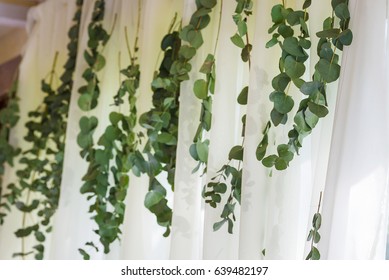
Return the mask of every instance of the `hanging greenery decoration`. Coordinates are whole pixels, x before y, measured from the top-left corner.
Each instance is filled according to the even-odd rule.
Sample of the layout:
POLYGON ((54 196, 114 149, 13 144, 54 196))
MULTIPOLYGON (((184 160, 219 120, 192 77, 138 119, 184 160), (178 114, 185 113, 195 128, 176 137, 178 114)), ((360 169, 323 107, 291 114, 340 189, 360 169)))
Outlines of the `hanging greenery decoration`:
POLYGON ((7 94, 8 98, 6 107, 0 111, 0 225, 2 225, 7 214, 6 213, 11 210, 9 205, 5 199, 2 194, 3 184, 3 178, 5 171, 5 165, 7 164, 13 166, 14 159, 20 154, 21 150, 15 147, 9 143, 9 139, 10 131, 15 127, 19 120, 19 106, 18 104, 19 100, 17 96, 17 80, 16 78, 7 94))
POLYGON ((137 166, 140 173, 147 173, 149 177, 149 191, 146 196, 145 201, 145 205, 150 211, 156 215, 158 224, 166 228, 164 235, 166 237, 170 234, 170 230, 172 215, 172 211, 168 204, 166 197, 167 191, 157 177, 161 173, 167 174, 167 181, 174 192, 174 181, 178 132, 179 103, 180 89, 180 85, 182 81, 189 80, 189 73, 192 68, 190 61, 194 56, 203 43, 201 31, 209 24, 210 20, 209 14, 216 4, 216 0, 196 0, 196 5, 197 9, 192 16, 189 24, 182 28, 181 32, 173 31, 171 27, 169 32, 162 41, 161 46, 164 56, 161 66, 152 83, 153 97, 153 108, 140 117, 140 122, 141 126, 147 129, 148 140, 143 151, 147 158, 147 162, 141 154, 137 153, 133 158, 133 163, 137 166), (189 43, 189 45, 181 45, 181 39, 189 43))
POLYGON ((55 56, 52 68, 47 78, 43 79, 41 83, 41 89, 45 96, 42 104, 34 111, 28 113, 30 119, 26 124, 27 134, 24 139, 31 144, 31 149, 23 151, 23 155, 19 161, 25 168, 17 171, 17 175, 20 179, 18 185, 12 183, 7 187, 10 192, 5 195, 10 203, 23 213, 21 227, 14 234, 22 240, 21 252, 15 253, 14 257, 20 256, 24 259, 27 255, 35 253, 35 259, 44 259, 44 243, 46 239, 46 234, 51 232, 51 218, 55 214, 59 201, 66 133, 68 111, 73 82, 73 76, 77 52, 79 27, 81 18, 82 0, 77 0, 77 12, 74 17, 75 24, 70 29, 68 34, 70 41, 68 45, 68 58, 64 66, 65 70, 60 78, 61 84, 55 91, 54 84, 56 76, 56 67, 58 51, 55 56), (31 250, 27 250, 25 238, 33 234, 38 243, 31 250), (28 223, 27 218, 34 211, 38 217, 38 221, 28 223), (23 203, 22 198, 26 198, 23 203))
POLYGON ((294 99, 287 93, 292 82, 298 88, 305 98, 300 102, 299 107, 294 117, 294 124, 288 135, 289 143, 278 145, 276 154, 265 157, 268 145, 268 132, 272 123, 268 123, 264 132, 264 136, 257 148, 257 159, 262 161, 263 165, 270 168, 274 166, 278 170, 283 170, 287 168, 302 146, 303 139, 309 135, 317 124, 320 118, 324 118, 328 113, 328 108, 326 92, 327 83, 335 82, 339 78, 340 72, 339 57, 336 53, 337 50, 343 51, 343 47, 351 44, 353 36, 351 31, 348 27, 350 18, 347 0, 332 0, 333 15, 324 21, 322 31, 315 33, 320 38, 317 48, 317 53, 320 59, 315 66, 315 71, 310 82, 300 78, 304 75, 306 68, 304 63, 309 57, 306 51, 311 45, 307 24, 309 16, 307 10, 312 2, 307 0, 303 6, 304 11, 294 11, 290 8, 286 8, 284 3, 273 7, 271 14, 274 25, 269 29, 269 33, 274 33, 272 38, 267 44, 267 48, 278 44, 282 50, 279 66, 281 72, 272 81, 273 91, 268 98, 275 104, 271 114, 271 120, 274 125, 286 124, 288 117, 294 106, 294 99), (294 36, 294 26, 300 27, 300 35, 294 36), (335 27, 335 23, 340 25, 335 27))
POLYGON ((320 196, 319 201, 317 212, 314 214, 312 222, 312 228, 309 233, 307 240, 309 242, 310 240, 311 244, 311 246, 310 244, 311 249, 306 258, 306 260, 319 260, 320 258, 320 253, 318 249, 314 244, 318 244, 321 238, 320 234, 318 232, 321 226, 322 216, 321 218, 320 209, 322 196, 322 192, 320 192, 320 196))
MULTIPOLYGON (((118 93, 114 96, 114 105, 120 109, 123 104, 127 103, 129 107, 129 112, 125 114, 117 111, 112 111, 109 116, 110 123, 100 137, 96 145, 90 149, 88 158, 89 164, 87 173, 83 177, 84 184, 81 188, 81 193, 88 195, 88 200, 94 199, 92 204, 89 209, 89 212, 94 214, 93 218, 99 228, 95 232, 100 236, 100 241, 104 248, 104 253, 110 252, 110 245, 116 240, 120 240, 121 231, 120 226, 124 223, 125 205, 124 201, 126 197, 129 184, 129 172, 132 168, 131 158, 138 148, 139 140, 134 130, 137 121, 136 96, 136 92, 139 86, 140 76, 138 57, 138 48, 137 44, 138 40, 140 17, 140 3, 139 1, 138 24, 134 46, 132 52, 130 47, 127 32, 127 28, 125 28, 125 34, 130 63, 127 67, 121 70, 120 74, 126 78, 121 83, 118 93), (127 102, 123 99, 127 97, 127 102), (113 182, 109 179, 113 177, 113 182)), ((79 121, 82 130, 87 131, 90 126, 85 117, 79 121)), ((83 255, 84 259, 90 259, 90 255, 83 248, 78 251, 83 255)), ((85 244, 99 250, 91 241, 85 244)))
MULTIPOLYGON (((226 222, 228 225, 228 231, 231 235, 233 232, 233 224, 236 219, 234 212, 236 204, 241 202, 241 193, 243 153, 244 152, 243 145, 245 137, 245 129, 246 115, 244 115, 242 119, 242 144, 234 146, 230 151, 228 157, 228 162, 224 165, 204 188, 204 192, 205 202, 215 209, 222 200, 222 196, 229 190, 229 195, 221 213, 222 220, 214 224, 213 229, 218 231, 226 222), (228 179, 230 180, 229 189, 225 183, 228 179), (237 167, 235 167, 233 163, 237 163, 237 167)), ((253 2, 252 0, 236 0, 237 4, 233 18, 234 21, 237 26, 237 32, 230 38, 233 44, 242 49, 241 56, 243 62, 248 62, 250 70, 251 61, 250 54, 252 46, 249 42, 249 36, 247 28, 247 23, 248 17, 252 14, 253 2)), ((243 106, 247 105, 248 93, 248 86, 245 86, 238 95, 237 102, 243 106)))
MULTIPOLYGON (((220 12, 218 30, 213 54, 208 54, 200 69, 200 73, 205 74, 205 79, 199 79, 194 82, 193 91, 196 97, 202 102, 201 105, 200 122, 198 127, 192 144, 189 151, 193 159, 197 161, 198 165, 194 168, 193 173, 198 171, 202 165, 204 167, 201 173, 203 174, 207 172, 208 153, 210 141, 207 139, 205 134, 210 131, 212 118, 212 96, 215 90, 216 75, 215 60, 215 55, 218 43, 221 23, 223 1, 220 1, 220 12)), ((203 29, 207 26, 210 20, 208 14, 205 14, 206 18, 198 20, 196 16, 192 16, 191 22, 193 26, 197 19, 200 23, 196 25, 201 26, 201 22, 203 22, 203 29)), ((203 11, 201 14, 205 13, 206 11, 210 12, 210 8, 213 8, 210 2, 209 8, 201 7, 194 15, 203 11)))

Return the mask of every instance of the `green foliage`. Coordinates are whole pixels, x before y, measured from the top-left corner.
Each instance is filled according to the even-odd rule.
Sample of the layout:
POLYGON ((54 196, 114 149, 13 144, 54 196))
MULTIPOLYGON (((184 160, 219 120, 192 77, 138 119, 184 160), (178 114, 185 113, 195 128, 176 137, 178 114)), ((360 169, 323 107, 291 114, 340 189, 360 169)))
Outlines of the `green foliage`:
POLYGON ((11 130, 17 123, 19 119, 19 107, 18 102, 19 100, 16 94, 17 92, 17 80, 15 80, 10 90, 7 94, 8 98, 6 107, 0 111, 0 225, 2 225, 6 216, 6 212, 10 211, 10 207, 7 201, 3 201, 2 191, 3 187, 3 183, 2 182, 5 170, 5 164, 12 166, 15 158, 20 154, 21 150, 15 147, 9 143, 9 135, 11 130))
POLYGON ((23 258, 28 255, 34 253, 36 259, 44 259, 44 244, 47 234, 51 232, 51 218, 55 213, 59 202, 62 174, 68 112, 73 82, 72 78, 75 68, 77 54, 78 36, 81 15, 82 1, 77 1, 78 6, 74 19, 74 24, 69 31, 68 56, 64 67, 64 71, 60 78, 61 84, 56 90, 53 86, 57 57, 57 53, 48 79, 42 80, 41 85, 41 90, 44 94, 43 104, 33 111, 29 112, 29 120, 26 124, 27 134, 24 139, 31 144, 31 148, 25 151, 19 161, 25 167, 16 172, 20 183, 8 185, 8 193, 3 196, 23 214, 22 227, 15 232, 16 236, 22 239, 22 251, 13 255, 23 258), (25 238, 33 234, 38 244, 27 252, 25 246, 25 238), (26 217, 32 213, 38 216, 38 220, 32 225, 28 225, 26 217), (26 201, 22 201, 25 196, 26 201))
MULTIPOLYGON (((120 70, 120 74, 124 79, 113 99, 115 107, 120 107, 123 103, 128 103, 129 113, 121 113, 114 110, 109 114, 109 124, 95 144, 93 140, 93 135, 98 123, 97 118, 84 116, 80 119, 80 132, 78 136, 78 144, 82 149, 81 154, 88 162, 88 169, 82 179, 84 183, 79 192, 87 195, 87 199, 92 201, 88 211, 93 214, 93 218, 98 227, 95 232, 100 238, 100 242, 104 248, 104 253, 109 253, 111 244, 116 240, 120 240, 121 226, 124 220, 125 208, 125 200, 129 184, 129 172, 133 166, 131 159, 137 152, 139 140, 134 130, 137 122, 136 94, 140 80, 140 72, 137 54, 139 49, 137 45, 139 31, 137 29, 134 48, 131 52, 129 45, 126 27, 125 32, 130 60, 130 64, 125 68, 120 70)), ((95 85, 99 84, 96 73, 105 66, 105 59, 99 52, 97 48, 91 48, 89 52, 94 53, 94 62, 89 65, 90 76, 84 77, 89 86, 91 82, 95 85)), ((103 46, 110 37, 105 35, 96 37, 89 33, 89 42, 94 40, 99 41, 103 46)), ((88 28, 100 30, 102 24, 93 17, 88 28)), ((79 249, 80 254, 86 259, 91 259, 86 249, 79 249)), ((94 13, 103 14, 104 9, 97 5, 94 13)), ((85 244, 99 250, 91 241, 85 244)), ((102 14, 98 20, 103 21, 102 14)), ((89 95, 82 94, 80 98, 89 95)), ((94 108, 89 106, 88 110, 94 108)), ((95 101, 97 105, 97 95, 95 101)))
POLYGON ((311 242, 311 249, 306 258, 306 260, 319 260, 320 258, 320 252, 314 244, 318 244, 321 238, 320 234, 318 232, 321 226, 322 218, 320 212, 320 207, 322 195, 320 192, 320 196, 318 208, 317 212, 314 214, 312 222, 312 227, 306 240, 311 242))
MULTIPOLYGON (((222 202, 222 198, 229 190, 229 194, 225 203, 220 218, 222 219, 213 225, 214 231, 219 230, 223 225, 227 224, 227 230, 231 235, 233 232, 233 226, 236 219, 234 212, 236 204, 240 204, 241 198, 242 174, 243 170, 241 166, 243 162, 244 150, 243 146, 245 135, 245 128, 246 116, 244 115, 242 119, 242 144, 232 147, 229 152, 228 159, 229 161, 224 165, 204 188, 203 195, 206 203, 215 208, 222 202), (233 163, 237 163, 237 168, 233 163)), ((236 0, 237 4, 233 18, 238 30, 231 39, 232 43, 242 49, 241 57, 243 62, 247 62, 250 68, 250 52, 252 47, 249 43, 248 35, 247 22, 248 18, 252 13, 253 2, 250 0, 236 0)), ((243 105, 247 105, 249 87, 245 86, 240 92, 237 99, 238 104, 243 105)))
MULTIPOLYGON (((211 54, 208 54, 203 64, 200 69, 200 72, 206 76, 195 81, 193 91, 195 95, 202 103, 201 107, 200 120, 198 128, 194 138, 192 146, 190 148, 190 154, 198 163, 197 167, 192 172, 197 172, 200 168, 202 166, 206 166, 208 158, 208 152, 209 140, 205 138, 204 132, 211 130, 212 110, 212 95, 214 94, 216 74, 215 73, 215 53, 211 54)), ((203 29, 208 25, 211 20, 209 14, 216 5, 218 1, 214 0, 212 1, 196 1, 197 9, 192 16, 189 24, 183 28, 180 34, 181 40, 189 42, 189 47, 185 46, 181 47, 180 53, 187 48, 191 49, 193 55, 187 58, 187 60, 191 59, 199 48, 200 48, 203 42, 201 31, 203 29)), ((215 50, 217 45, 219 35, 217 34, 215 50)), ((204 167, 203 172, 204 174, 206 171, 206 167, 204 167)))
POLYGON ((158 225, 166 228, 164 235, 165 237, 170 234, 170 230, 172 215, 172 211, 168 204, 166 197, 166 189, 159 180, 157 176, 161 174, 166 174, 168 183, 174 191, 174 177, 176 165, 176 153, 178 134, 179 100, 180 94, 180 85, 185 75, 189 72, 191 68, 189 62, 181 63, 181 61, 188 61, 195 55, 196 51, 193 47, 187 46, 181 46, 181 42, 178 31, 170 31, 163 39, 161 44, 164 55, 158 71, 155 75, 152 85, 153 96, 152 97, 153 108, 142 115, 139 120, 140 125, 147 130, 147 135, 148 139, 142 152, 138 152, 131 157, 131 161, 133 165, 133 174, 138 175, 145 172, 149 178, 149 191, 146 195, 144 203, 146 208, 156 216, 158 225))
POLYGON ((307 51, 311 46, 307 24, 309 15, 306 9, 311 5, 311 1, 306 0, 303 5, 304 11, 294 11, 281 4, 274 6, 271 13, 273 25, 269 30, 273 37, 267 44, 267 48, 278 44, 281 48, 282 52, 279 65, 280 73, 272 81, 273 91, 268 98, 275 104, 270 116, 271 120, 274 126, 287 123, 288 115, 292 110, 295 102, 287 93, 292 83, 297 87, 304 96, 293 118, 294 122, 293 128, 288 133, 289 140, 288 144, 282 144, 277 147, 278 154, 265 157, 268 144, 268 135, 269 129, 264 129, 263 138, 257 147, 257 159, 262 161, 263 165, 267 167, 274 167, 278 170, 283 170, 287 168, 294 154, 298 154, 299 150, 302 146, 303 139, 309 135, 317 124, 320 118, 324 118, 329 112, 327 107, 326 92, 326 85, 337 80, 340 74, 340 67, 336 50, 342 50, 344 46, 350 45, 353 37, 352 33, 348 26, 350 18, 347 1, 332 1, 332 6, 334 10, 334 14, 338 17, 337 21, 332 17, 327 18, 323 24, 323 29, 315 34, 320 38, 317 48, 317 53, 320 58, 315 67, 315 71, 310 82, 301 79, 306 70, 304 63, 309 57, 307 51), (294 36, 292 26, 300 26, 300 35, 294 36), (333 26, 339 21, 339 27, 333 26))
POLYGON ((96 73, 105 67, 106 62, 101 53, 101 49, 106 45, 110 37, 110 36, 104 28, 102 22, 104 18, 105 8, 105 0, 97 0, 95 3, 91 21, 88 26, 88 34, 89 38, 87 43, 88 49, 84 51, 84 58, 88 66, 83 73, 83 77, 87 84, 79 88, 80 97, 78 98, 78 104, 82 111, 89 111, 93 109, 97 106, 100 93, 99 80, 96 73))

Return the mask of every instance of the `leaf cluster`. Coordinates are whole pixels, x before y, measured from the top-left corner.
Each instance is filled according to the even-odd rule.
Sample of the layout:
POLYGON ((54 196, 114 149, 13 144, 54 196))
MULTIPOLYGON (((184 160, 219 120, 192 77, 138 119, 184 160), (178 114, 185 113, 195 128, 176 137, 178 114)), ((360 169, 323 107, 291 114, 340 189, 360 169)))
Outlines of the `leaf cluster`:
POLYGON ((307 238, 307 241, 311 241, 311 249, 306 258, 306 260, 319 260, 320 258, 320 253, 318 249, 314 245, 314 244, 318 244, 321 238, 320 234, 318 232, 321 226, 321 219, 322 221, 321 215, 318 211, 316 214, 315 212, 312 222, 312 229, 311 229, 307 238))
POLYGON ((11 129, 17 125, 19 118, 19 106, 18 104, 19 100, 16 94, 17 92, 17 78, 13 84, 10 90, 7 94, 8 98, 6 107, 0 111, 0 225, 2 225, 6 216, 6 212, 10 211, 10 207, 7 201, 2 201, 3 197, 2 193, 3 185, 3 178, 6 164, 13 166, 14 159, 20 154, 21 150, 9 143, 9 137, 11 129))
MULTIPOLYGON (((130 110, 127 114, 112 111, 109 116, 110 123, 98 140, 97 144, 88 150, 88 158, 89 164, 87 172, 82 179, 84 182, 80 190, 82 194, 87 194, 87 200, 94 200, 89 209, 89 212, 94 214, 93 218, 99 228, 95 232, 99 235, 101 244, 104 246, 104 253, 110 252, 110 244, 120 238, 121 231, 120 227, 124 222, 125 205, 124 201, 126 197, 130 179, 128 173, 132 167, 132 163, 130 159, 137 149, 138 141, 134 128, 135 128, 137 119, 136 100, 135 94, 139 84, 140 76, 139 65, 136 60, 132 60, 132 63, 126 68, 120 71, 126 78, 122 82, 115 99, 120 95, 120 99, 124 102, 123 97, 127 96, 130 110), (113 183, 110 182, 110 178, 113 178, 113 183)), ((84 116, 80 120, 80 128, 84 135, 88 135, 89 138, 85 140, 85 146, 93 144, 92 134, 97 124, 97 120, 94 116, 89 118, 84 116)), ((80 249, 80 253, 87 259, 86 250, 80 249)), ((83 141, 79 141, 79 144, 84 145, 83 141)))
POLYGON ((178 134, 179 101, 180 93, 180 84, 185 78, 191 67, 188 61, 194 56, 196 51, 192 48, 188 46, 181 46, 181 40, 177 31, 173 31, 166 34, 161 43, 161 49, 163 52, 163 59, 158 70, 155 74, 154 78, 151 84, 151 88, 153 92, 152 101, 153 106, 149 111, 142 114, 139 120, 140 125, 145 128, 148 139, 142 152, 137 152, 132 158, 134 174, 139 175, 143 173, 147 174, 149 178, 149 188, 145 198, 144 205, 156 216, 158 225, 166 228, 164 235, 165 237, 169 235, 172 218, 172 210, 168 205, 168 201, 166 198, 167 191, 157 177, 161 173, 167 174, 167 182, 174 191, 174 179, 176 164, 176 154, 178 134))
POLYGON ((55 67, 58 54, 57 52, 49 78, 43 79, 41 83, 41 90, 44 94, 43 104, 33 111, 29 112, 29 120, 26 124, 27 134, 24 139, 31 144, 31 148, 23 152, 23 156, 19 159, 20 164, 26 166, 16 172, 19 179, 18 184, 11 184, 7 187, 9 191, 5 196, 10 204, 14 205, 17 209, 23 213, 23 226, 14 233, 17 237, 22 238, 22 251, 13 255, 23 257, 35 253, 35 259, 44 259, 44 243, 47 233, 51 232, 51 218, 55 214, 59 201, 63 164, 68 111, 73 83, 73 76, 77 54, 78 37, 83 1, 77 0, 77 10, 73 18, 74 24, 69 30, 68 56, 64 67, 64 71, 60 78, 60 86, 56 89, 52 88, 55 76, 55 67), (24 246, 24 238, 34 233, 35 239, 39 243, 26 253, 24 246), (40 218, 33 225, 27 226, 25 222, 27 216, 33 212, 40 218), (26 202, 20 201, 23 193, 26 197, 26 202))
POLYGON ((320 38, 317 48, 317 53, 320 59, 315 66, 315 71, 310 81, 305 81, 301 78, 306 70, 304 63, 309 57, 307 51, 311 46, 307 24, 309 15, 306 9, 310 6, 311 1, 305 1, 303 7, 305 11, 294 11, 281 5, 273 6, 271 13, 273 24, 268 33, 273 33, 272 39, 267 43, 267 47, 271 47, 277 44, 281 47, 282 53, 279 64, 280 74, 273 78, 272 85, 274 90, 268 98, 274 103, 274 107, 270 115, 272 123, 276 126, 287 123, 288 115, 293 109, 295 102, 287 92, 292 83, 297 87, 304 97, 300 103, 296 113, 293 118, 294 122, 293 128, 288 133, 289 140, 288 144, 282 144, 277 147, 277 154, 265 157, 268 144, 268 129, 264 129, 264 135, 256 150, 257 159, 267 167, 274 167, 278 170, 285 170, 294 158, 294 154, 298 154, 304 138, 310 135, 320 119, 325 117, 329 113, 326 92, 326 85, 337 80, 340 74, 339 56, 335 53, 337 49, 342 50, 344 46, 350 45, 352 41, 352 32, 348 27, 350 16, 346 0, 331 1, 333 9, 338 21, 333 16, 326 19, 323 24, 323 30, 315 34, 320 38), (301 32, 299 36, 294 36, 294 26, 299 26, 301 32), (339 20, 339 27, 333 27, 339 20))
MULTIPOLYGON (((242 144, 232 147, 228 156, 228 163, 224 165, 204 188, 204 194, 205 202, 210 204, 211 207, 216 208, 218 204, 222 202, 222 196, 226 193, 227 189, 226 181, 230 179, 229 186, 229 195, 221 213, 222 220, 214 224, 213 229, 218 231, 226 222, 228 225, 228 231, 231 235, 233 232, 233 226, 236 219, 234 212, 236 203, 240 204, 241 200, 242 170, 241 166, 243 159, 244 150, 243 146, 245 135, 246 114, 242 118, 242 144), (231 163, 232 161, 237 162, 238 168, 234 167, 231 163)), ((231 40, 237 47, 242 48, 241 57, 243 62, 249 62, 249 68, 250 66, 250 52, 252 47, 248 42, 248 37, 247 22, 248 18, 252 13, 253 2, 250 0, 238 0, 233 19, 237 27, 237 31, 231 40), (236 44, 237 40, 241 40, 242 44, 236 44), (243 43, 244 36, 246 39, 246 44, 243 43)), ((245 86, 238 95, 237 102, 243 106, 247 105, 248 97, 248 86, 245 86)))

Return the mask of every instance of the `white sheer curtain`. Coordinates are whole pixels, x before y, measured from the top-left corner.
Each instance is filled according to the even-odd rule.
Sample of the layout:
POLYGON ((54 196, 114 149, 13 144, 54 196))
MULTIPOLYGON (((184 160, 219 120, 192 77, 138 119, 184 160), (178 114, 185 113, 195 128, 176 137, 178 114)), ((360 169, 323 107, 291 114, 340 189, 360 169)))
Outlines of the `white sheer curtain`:
MULTIPOLYGON (((156 224, 155 217, 142 205, 147 191, 147 178, 131 176, 122 240, 113 245, 110 254, 90 252, 93 259, 303 259, 310 249, 306 240, 313 215, 316 211, 320 192, 324 190, 322 240, 318 245, 324 259, 384 259, 388 214, 388 115, 388 74, 387 1, 350 0, 354 41, 351 47, 345 48, 339 85, 333 83, 328 89, 330 114, 320 122, 310 137, 305 140, 300 156, 296 157, 286 171, 269 173, 255 157, 255 150, 260 140, 272 106, 268 99, 272 78, 277 74, 279 51, 277 47, 266 49, 265 44, 271 38, 267 31, 271 24, 270 9, 281 1, 254 0, 254 13, 249 19, 249 35, 253 46, 251 71, 240 59, 240 51, 229 40, 237 28, 232 19, 236 1, 224 0, 219 42, 216 54, 216 68, 217 80, 213 106, 212 130, 208 136, 211 140, 208 173, 202 177, 191 173, 196 164, 188 153, 198 122, 200 105, 192 92, 193 83, 200 76, 198 71, 207 54, 213 52, 218 25, 220 4, 213 10, 211 23, 204 32, 204 43, 194 59, 190 80, 183 83, 181 88, 179 140, 178 144, 175 192, 169 194, 170 205, 174 211, 171 235, 167 238, 162 237, 163 230, 156 224), (242 194, 242 204, 236 211, 238 219, 234 226, 234 234, 228 234, 225 227, 214 233, 212 227, 220 218, 222 207, 214 209, 204 204, 201 194, 203 185, 226 163, 229 149, 241 143, 241 117, 247 110, 247 117, 242 194), (249 84, 249 102, 245 108, 237 104, 236 98, 242 88, 249 84)), ((79 50, 69 116, 60 204, 54 220, 54 228, 46 252, 47 259, 80 259, 79 249, 88 241, 98 242, 98 236, 92 232, 96 227, 87 212, 89 204, 79 190, 87 165, 80 157, 77 143, 78 121, 83 114, 77 106, 78 88, 84 83, 81 76, 86 66, 82 56, 87 40, 87 28, 94 4, 94 0, 84 0, 79 50)), ((24 125, 28 111, 40 104, 39 81, 49 70, 55 50, 61 52, 59 66, 63 64, 67 39, 66 33, 75 7, 72 1, 49 0, 32 10, 30 20, 31 29, 21 69, 20 88, 22 117, 10 140, 23 147, 24 125)), ((141 0, 140 60, 141 78, 138 99, 139 114, 149 110, 152 96, 150 86, 158 57, 160 43, 175 13, 187 23, 195 9, 195 0, 141 0)), ((108 64, 99 74, 101 82, 101 94, 98 107, 89 114, 99 117, 99 126, 94 135, 99 136, 107 123, 113 96, 119 85, 119 51, 121 68, 129 63, 124 40, 124 26, 128 27, 130 40, 134 39, 139 0, 106 0, 106 16, 103 25, 110 31, 116 13, 117 22, 110 41, 104 51, 108 64)), ((9 259, 21 246, 13 233, 21 224, 19 214, 11 214, 0 229, 0 258, 9 259)), ((323 20, 331 14, 331 1, 314 1, 310 9, 310 24, 313 47, 317 42, 314 35, 321 27, 323 20)), ((271 131, 269 143, 285 141, 290 123, 284 127, 271 131)), ((312 75, 317 58, 314 47, 307 67, 306 80, 312 75)), ((294 9, 301 9, 304 0, 287 0, 287 5, 294 9)), ((6 183, 16 181, 14 170, 9 168, 6 183)), ((292 96, 299 98, 300 92, 291 89, 292 96)))

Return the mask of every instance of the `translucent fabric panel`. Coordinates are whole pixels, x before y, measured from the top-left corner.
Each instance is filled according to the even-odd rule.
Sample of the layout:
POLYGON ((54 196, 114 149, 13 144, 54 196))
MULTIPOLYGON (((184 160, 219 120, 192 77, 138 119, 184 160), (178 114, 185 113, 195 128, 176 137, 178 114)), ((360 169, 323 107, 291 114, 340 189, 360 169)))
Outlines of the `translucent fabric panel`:
POLYGON ((388 166, 389 154, 388 143, 389 139, 388 128, 388 104, 388 2, 384 0, 375 1, 374 5, 369 1, 354 0, 349 2, 353 17, 351 23, 351 27, 354 33, 354 45, 346 50, 343 59, 342 78, 340 82, 335 118, 324 200, 322 240, 319 245, 324 258, 333 259, 384 259, 388 216, 388 166), (374 42, 374 49, 369 42, 374 42))

